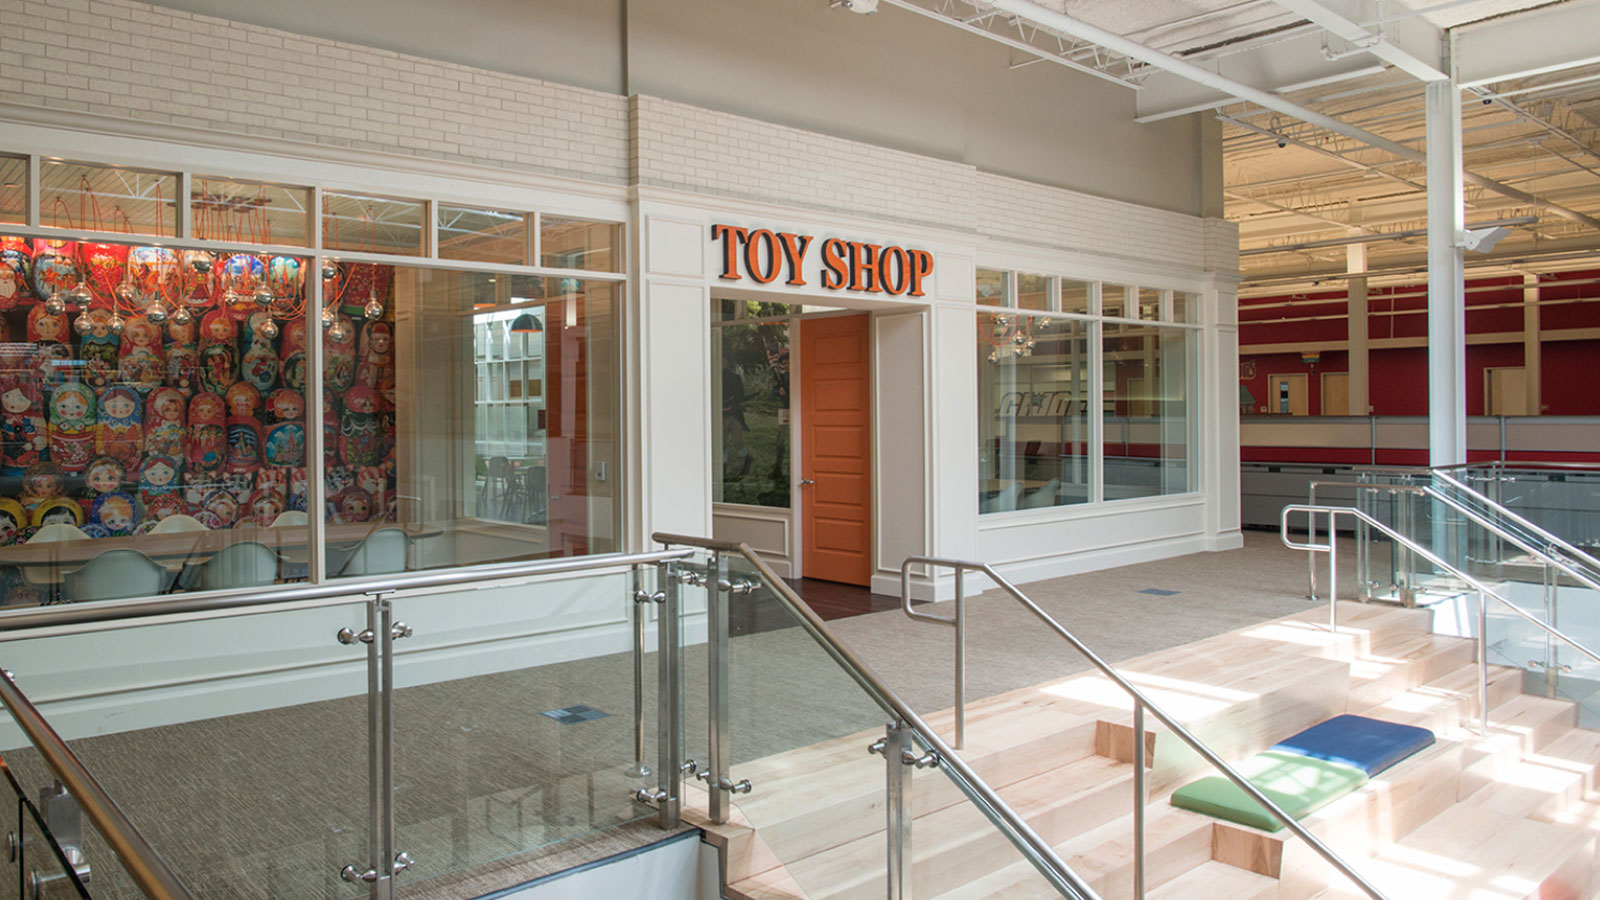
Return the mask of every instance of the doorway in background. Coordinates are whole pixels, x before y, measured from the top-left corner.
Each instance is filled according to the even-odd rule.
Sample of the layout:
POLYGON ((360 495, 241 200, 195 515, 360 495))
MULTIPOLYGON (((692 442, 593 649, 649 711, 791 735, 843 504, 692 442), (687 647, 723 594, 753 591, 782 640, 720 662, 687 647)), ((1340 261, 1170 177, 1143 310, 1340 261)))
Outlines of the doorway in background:
POLYGON ((872 490, 870 316, 861 314, 801 320, 800 325, 800 443, 799 490, 801 570, 807 578, 867 586, 872 576, 872 490))

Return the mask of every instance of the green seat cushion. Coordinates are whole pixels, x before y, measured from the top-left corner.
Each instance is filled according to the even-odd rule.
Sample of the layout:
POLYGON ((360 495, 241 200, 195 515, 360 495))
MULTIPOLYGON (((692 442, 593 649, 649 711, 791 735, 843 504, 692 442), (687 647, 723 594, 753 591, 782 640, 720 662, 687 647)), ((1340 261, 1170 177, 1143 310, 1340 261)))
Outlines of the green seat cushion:
MULTIPOLYGON (((1361 787, 1369 780, 1366 773, 1352 766, 1285 752, 1267 751, 1244 761, 1235 767, 1248 781, 1282 809, 1297 820, 1336 799, 1361 787)), ((1204 777, 1174 792, 1171 803, 1175 806, 1276 833, 1284 827, 1275 817, 1223 775, 1204 777)))

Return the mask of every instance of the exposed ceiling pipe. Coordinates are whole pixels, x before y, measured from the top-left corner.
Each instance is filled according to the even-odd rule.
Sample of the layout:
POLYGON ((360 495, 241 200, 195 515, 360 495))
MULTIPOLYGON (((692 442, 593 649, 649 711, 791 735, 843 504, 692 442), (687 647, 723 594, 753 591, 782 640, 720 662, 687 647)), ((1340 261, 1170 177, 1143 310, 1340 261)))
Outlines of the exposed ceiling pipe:
MULTIPOLYGON (((1237 82, 1185 61, 1027 0, 988 0, 993 7, 1065 35, 1095 43, 1113 52, 1264 108, 1294 117, 1309 124, 1353 139, 1414 162, 1426 162, 1426 154, 1405 145, 1296 104, 1278 95, 1237 82)), ((1527 193, 1466 171, 1464 178, 1467 183, 1487 189, 1600 231, 1600 220, 1569 208, 1545 201, 1527 193)))
POLYGON ((1011 48, 1092 76, 1138 91, 1142 86, 1127 81, 1114 75, 1077 62, 1065 56, 1036 48, 1025 42, 992 32, 973 23, 987 17, 987 14, 963 19, 947 16, 908 0, 880 0, 882 2, 989 39, 1011 48))
MULTIPOLYGON (((1422 228, 1407 230, 1312 241, 1240 250, 1241 257, 1312 249, 1404 239, 1427 235, 1428 229, 1422 228)), ((1467 230, 1528 225, 1538 223, 1537 217, 1517 217, 1466 225, 1467 230)))

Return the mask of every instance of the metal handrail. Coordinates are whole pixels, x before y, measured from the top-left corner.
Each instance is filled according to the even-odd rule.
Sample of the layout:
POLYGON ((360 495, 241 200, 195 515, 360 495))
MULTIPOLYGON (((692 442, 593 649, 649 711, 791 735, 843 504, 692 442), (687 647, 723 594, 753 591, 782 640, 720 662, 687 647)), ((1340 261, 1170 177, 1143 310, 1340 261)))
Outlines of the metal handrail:
POLYGON ((192 900, 193 896, 161 857, 18 687, 9 672, 0 672, 0 699, 48 765, 99 831, 133 881, 152 900, 192 900))
MULTIPOLYGON (((1138 900, 1144 896, 1144 839, 1145 749, 1143 715, 1146 709, 1175 735, 1310 846, 1316 853, 1374 900, 1387 900, 1386 895, 1356 871, 1330 848, 1279 806, 1145 694, 987 563, 913 555, 902 564, 902 610, 909 610, 909 599, 904 590, 910 566, 916 564, 954 568, 958 586, 964 570, 982 573, 1070 644, 1106 677, 1134 700, 1135 834, 1134 897, 1138 900)), ((963 610, 957 608, 956 620, 964 618, 963 610)), ((913 618, 935 618, 922 614, 913 614, 913 618)), ((958 604, 964 604, 964 598, 958 590, 958 604)), ((956 677, 964 681, 964 671, 956 677)))
POLYGON ((480 582, 648 564, 685 557, 691 553, 685 550, 619 554, 608 554, 480 565, 365 579, 341 579, 315 584, 190 593, 144 598, 55 605, 38 608, 0 611, 0 632, 117 621, 155 616, 233 611, 283 604, 391 593, 422 588, 448 587, 480 582))
MULTIPOLYGON (((1328 553, 1330 562, 1330 584, 1334 583, 1331 571, 1336 564, 1335 540, 1332 536, 1335 515, 1350 515, 1383 533, 1402 546, 1469 585, 1479 596, 1477 648, 1479 667, 1480 732, 1485 736, 1488 732, 1487 607, 1486 598, 1496 599, 1516 615, 1544 630, 1548 635, 1564 642, 1599 664, 1600 655, 1579 641, 1532 615, 1471 576, 1367 513, 1352 507, 1290 505, 1283 508, 1280 521, 1280 536, 1285 546, 1294 549, 1328 553), (1330 539, 1327 545, 1294 542, 1289 539, 1289 515, 1302 511, 1312 518, 1318 513, 1328 514, 1330 539)), ((1335 590, 1329 590, 1330 626, 1337 631, 1337 595, 1335 590)))
POLYGON ((1065 863, 1050 844, 1041 837, 902 698, 888 686, 863 661, 835 638, 822 619, 744 542, 721 541, 667 533, 656 533, 652 539, 663 544, 695 547, 716 552, 737 553, 750 563, 782 603, 799 619, 802 627, 878 705, 911 728, 929 749, 938 754, 940 767, 964 788, 964 792, 1062 896, 1084 900, 1101 900, 1093 888, 1065 863))
MULTIPOLYGON (((1443 472, 1436 472, 1435 476, 1469 494, 1499 515, 1513 521, 1554 547, 1582 561, 1600 572, 1600 561, 1574 545, 1443 472)), ((1440 499, 1495 533, 1503 539, 1508 540, 1527 551, 1541 557, 1596 590, 1600 590, 1600 583, 1589 577, 1571 571, 1564 561, 1550 554, 1546 550, 1529 545, 1491 522, 1487 516, 1481 516, 1453 499, 1438 493, 1440 499)))

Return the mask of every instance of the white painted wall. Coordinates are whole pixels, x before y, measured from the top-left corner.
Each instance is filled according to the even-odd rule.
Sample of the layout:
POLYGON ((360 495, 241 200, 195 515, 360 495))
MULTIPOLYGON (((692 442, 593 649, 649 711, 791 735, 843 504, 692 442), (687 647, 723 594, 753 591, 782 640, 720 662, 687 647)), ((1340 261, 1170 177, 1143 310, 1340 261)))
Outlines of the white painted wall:
POLYGON ((719 900, 721 893, 719 878, 720 869, 715 850, 691 833, 615 860, 603 860, 598 863, 492 895, 495 900, 594 900, 598 898, 628 898, 632 900, 719 900))

